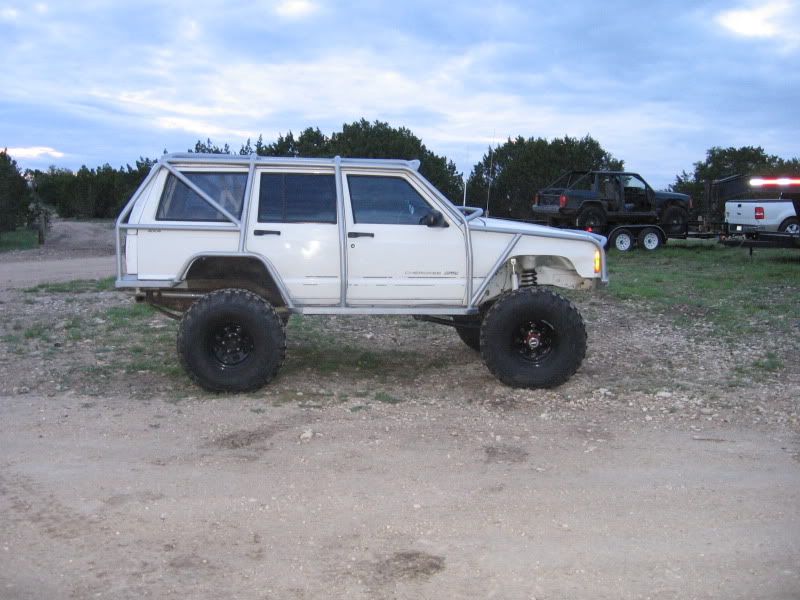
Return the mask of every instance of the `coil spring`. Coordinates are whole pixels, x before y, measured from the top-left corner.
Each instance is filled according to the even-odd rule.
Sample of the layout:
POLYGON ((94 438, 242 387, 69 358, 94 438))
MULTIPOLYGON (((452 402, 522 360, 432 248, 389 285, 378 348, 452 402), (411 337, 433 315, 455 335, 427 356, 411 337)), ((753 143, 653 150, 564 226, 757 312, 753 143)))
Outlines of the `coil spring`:
POLYGON ((535 270, 523 270, 520 275, 520 287, 528 287, 537 285, 537 276, 535 270))

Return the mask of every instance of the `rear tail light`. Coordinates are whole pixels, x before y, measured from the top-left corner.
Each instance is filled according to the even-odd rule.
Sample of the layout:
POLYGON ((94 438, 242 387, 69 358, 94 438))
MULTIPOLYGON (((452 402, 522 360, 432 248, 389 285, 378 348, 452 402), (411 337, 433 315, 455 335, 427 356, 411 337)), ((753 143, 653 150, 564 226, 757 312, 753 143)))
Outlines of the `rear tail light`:
POLYGON ((564 208, 566 206, 567 202, 567 198, 566 194, 561 194, 559 198, 559 206, 560 208, 564 208))
POLYGON ((601 254, 599 250, 595 250, 594 261, 594 273, 601 273, 601 254))
POLYGON ((765 217, 764 208, 759 206, 755 207, 755 219, 759 220, 763 220, 765 217))
POLYGON ((690 211, 693 207, 693 199, 690 195, 689 197, 688 206, 688 207, 690 211))
POLYGON ((534 195, 533 204, 535 206, 537 206, 539 203, 539 195, 538 193, 534 195))

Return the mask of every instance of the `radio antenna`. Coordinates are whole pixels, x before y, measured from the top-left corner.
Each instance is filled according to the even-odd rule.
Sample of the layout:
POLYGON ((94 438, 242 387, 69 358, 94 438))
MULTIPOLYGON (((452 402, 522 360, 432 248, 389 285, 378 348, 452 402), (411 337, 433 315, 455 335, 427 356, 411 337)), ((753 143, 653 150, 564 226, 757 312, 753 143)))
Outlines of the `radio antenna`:
MULTIPOLYGON (((492 174, 493 160, 493 156, 492 147, 490 144, 489 153, 490 157, 490 161, 488 175, 487 195, 485 215, 488 217, 489 215, 489 208, 491 187, 493 179, 492 174)), ((493 145, 496 137, 496 130, 494 130, 492 138, 492 143, 493 145)))

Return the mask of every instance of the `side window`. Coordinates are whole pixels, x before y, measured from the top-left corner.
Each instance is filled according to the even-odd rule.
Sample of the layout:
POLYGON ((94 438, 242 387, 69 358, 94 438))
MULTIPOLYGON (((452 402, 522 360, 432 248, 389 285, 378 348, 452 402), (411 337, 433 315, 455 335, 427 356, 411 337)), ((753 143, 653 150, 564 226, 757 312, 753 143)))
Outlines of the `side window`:
POLYGON ((348 185, 354 220, 355 223, 380 224, 419 225, 433 210, 411 185, 403 178, 393 177, 348 175, 348 185))
MULTIPOLYGON (((227 218, 209 204, 198 194, 170 173, 167 179, 156 215, 156 220, 185 221, 208 221, 227 222, 227 218)), ((186 172, 182 174, 238 219, 241 215, 247 178, 247 173, 234 173, 186 172)))
POLYGON ((336 223, 336 188, 334 175, 263 173, 261 179, 258 218, 258 222, 309 223, 336 223))

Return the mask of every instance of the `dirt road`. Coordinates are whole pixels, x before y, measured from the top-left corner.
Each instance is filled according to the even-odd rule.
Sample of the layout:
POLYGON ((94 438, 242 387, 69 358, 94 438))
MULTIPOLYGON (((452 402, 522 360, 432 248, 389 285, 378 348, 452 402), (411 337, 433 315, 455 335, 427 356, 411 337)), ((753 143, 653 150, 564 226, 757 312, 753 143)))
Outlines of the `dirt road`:
POLYGON ((44 245, 35 250, 12 252, 0 254, 0 288, 22 288, 48 282, 63 282, 78 279, 95 279, 108 277, 114 275, 116 271, 114 255, 113 224, 109 221, 74 221, 54 220, 44 245))
POLYGON ((120 398, 88 399, 71 394, 52 398, 22 397, 3 400, 0 438, 4 449, 0 501, 3 526, 0 589, 4 598, 520 598, 796 598, 800 589, 800 449, 794 436, 722 429, 691 432, 646 427, 604 428, 586 418, 558 424, 542 419, 534 403, 513 412, 500 412, 475 405, 407 404, 353 412, 341 406, 323 408, 265 407, 260 399, 226 398, 171 404, 169 397, 141 404, 120 398))
MULTIPOLYGON (((65 291, 0 289, 0 596, 3 600, 111 598, 285 599, 334 598, 673 599, 800 599, 800 439, 797 422, 800 381, 795 371, 740 371, 762 354, 762 349, 701 340, 635 306, 587 300, 580 306, 589 326, 590 351, 582 368, 571 381, 555 390, 513 391, 496 382, 450 330, 401 319, 292 318, 287 362, 277 380, 258 393, 234 396, 209 395, 192 386, 174 363, 174 322, 133 305, 129 295, 84 284, 65 291)), ((46 277, 83 278, 67 265, 111 258, 74 245, 66 236, 60 248, 0 257, 0 273, 18 265, 22 274, 42 262, 62 265, 46 277)), ((101 226, 89 235, 110 235, 101 226)))

